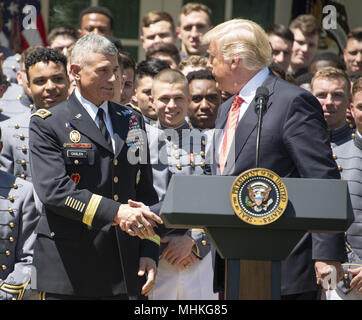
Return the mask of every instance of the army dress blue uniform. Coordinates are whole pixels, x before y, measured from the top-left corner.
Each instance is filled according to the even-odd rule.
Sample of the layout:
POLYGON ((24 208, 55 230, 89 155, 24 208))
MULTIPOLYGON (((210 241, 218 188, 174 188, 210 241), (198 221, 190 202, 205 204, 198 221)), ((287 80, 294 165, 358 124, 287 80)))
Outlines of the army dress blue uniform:
MULTIPOLYGON (((170 179, 174 175, 203 175, 207 165, 206 154, 207 138, 198 130, 193 128, 185 121, 182 125, 177 128, 170 128, 164 127, 155 121, 146 122, 146 126, 150 149, 152 169, 155 188, 158 194, 160 202, 164 199, 170 179)), ((193 300, 204 300, 217 299, 217 295, 213 293, 213 272, 212 263, 211 244, 204 230, 195 228, 193 229, 177 229, 172 231, 169 236, 179 236, 185 233, 193 239, 195 244, 193 252, 199 260, 189 268, 182 270, 180 268, 173 266, 163 259, 160 261, 155 286, 149 297, 152 300, 168 300, 172 299, 193 300)), ((166 248, 161 245, 161 250, 166 248)))
POLYGON ((1 123, 0 124, 2 131, 2 139, 4 143, 3 149, 0 155, 0 170, 5 171, 16 176, 29 181, 32 181, 29 159, 29 127, 31 112, 36 110, 35 109, 31 110, 30 107, 25 113, 11 118, 1 123))
POLYGON ((39 218, 34 201, 33 190, 32 184, 5 172, 0 171, 0 299, 6 299, 7 300, 24 298, 30 291, 28 290, 31 273, 31 267, 33 256, 33 248, 35 240, 34 230, 39 218))
POLYGON ((130 236, 118 227, 111 225, 121 203, 127 203, 128 199, 141 201, 147 205, 152 205, 158 202, 157 195, 153 187, 151 169, 149 162, 132 164, 128 161, 129 150, 148 148, 146 139, 135 139, 139 130, 144 127, 142 119, 126 107, 108 101, 108 111, 113 126, 115 150, 107 142, 96 124, 75 94, 77 88, 68 100, 53 107, 50 111, 41 109, 32 115, 30 126, 30 158, 34 187, 45 208, 36 229, 37 236, 34 252, 34 264, 37 269, 39 290, 49 293, 82 297, 111 297, 127 294, 131 296, 138 296, 145 279, 137 276, 140 257, 149 257, 158 262, 159 236, 145 240, 130 236))

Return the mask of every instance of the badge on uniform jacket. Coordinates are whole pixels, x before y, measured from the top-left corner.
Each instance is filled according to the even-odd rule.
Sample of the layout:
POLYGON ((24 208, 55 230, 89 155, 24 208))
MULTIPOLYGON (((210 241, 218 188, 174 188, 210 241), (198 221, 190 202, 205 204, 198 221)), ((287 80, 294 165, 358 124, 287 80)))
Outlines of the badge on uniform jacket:
POLYGON ((129 129, 126 140, 126 144, 129 146, 133 146, 140 147, 144 144, 143 134, 143 130, 141 130, 139 123, 137 119, 136 115, 131 115, 129 121, 129 129))
POLYGON ((81 137, 80 133, 76 130, 72 130, 69 135, 70 140, 74 143, 78 143, 80 141, 81 137))
POLYGON ((71 179, 77 184, 79 183, 80 179, 80 174, 78 173, 74 173, 71 175, 71 179))

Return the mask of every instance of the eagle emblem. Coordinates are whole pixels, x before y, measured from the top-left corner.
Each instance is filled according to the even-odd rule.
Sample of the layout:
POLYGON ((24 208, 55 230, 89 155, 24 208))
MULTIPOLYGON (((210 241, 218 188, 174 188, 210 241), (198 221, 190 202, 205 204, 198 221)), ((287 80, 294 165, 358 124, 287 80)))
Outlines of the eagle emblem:
POLYGON ((252 185, 247 186, 248 194, 248 196, 246 196, 245 203, 255 211, 257 212, 261 212, 262 210, 266 211, 270 205, 272 202, 273 204, 273 199, 269 199, 270 191, 271 193, 272 188, 266 184, 262 182, 257 182, 255 183, 250 184, 252 185))

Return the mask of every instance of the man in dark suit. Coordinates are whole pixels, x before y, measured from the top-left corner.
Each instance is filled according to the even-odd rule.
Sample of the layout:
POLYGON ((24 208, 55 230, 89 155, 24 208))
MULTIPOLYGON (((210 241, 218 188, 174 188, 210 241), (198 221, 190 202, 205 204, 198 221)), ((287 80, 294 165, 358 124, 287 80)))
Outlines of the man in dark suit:
MULTIPOLYGON (((216 79, 219 89, 232 93, 233 97, 220 106, 214 129, 222 134, 216 135, 214 147, 215 162, 212 167, 212 174, 236 176, 255 166, 257 116, 254 110, 254 96, 258 87, 263 86, 269 90, 268 110, 264 116, 261 140, 260 167, 270 169, 282 177, 323 178, 339 179, 340 175, 331 153, 326 125, 321 107, 317 100, 308 92, 288 83, 273 75, 267 67, 271 61, 271 50, 267 36, 260 26, 251 21, 240 19, 235 19, 217 26, 206 34, 204 41, 210 44, 208 65, 216 79)), ((316 299, 318 295, 318 284, 322 284, 323 278, 329 273, 330 265, 335 266, 341 275, 341 262, 344 256, 343 234, 306 234, 282 263, 282 277, 281 292, 282 298, 303 299, 316 299)))
POLYGON ((34 252, 34 263, 37 270, 38 288, 46 299, 125 299, 143 294, 147 296, 154 284, 160 238, 152 228, 163 221, 145 206, 157 204, 158 200, 152 181, 152 172, 147 160, 143 156, 148 149, 147 140, 142 133, 144 126, 143 120, 128 108, 108 101, 113 98, 119 65, 117 60, 118 52, 115 46, 105 37, 95 34, 88 34, 77 41, 72 52, 71 61, 71 71, 77 83, 77 87, 70 98, 49 110, 40 109, 32 117, 30 125, 30 160, 35 190, 45 207, 45 213, 41 216, 36 230, 37 236, 34 252), (143 275, 147 275, 147 280, 144 284, 143 275), (139 161, 130 162, 138 157, 139 161))

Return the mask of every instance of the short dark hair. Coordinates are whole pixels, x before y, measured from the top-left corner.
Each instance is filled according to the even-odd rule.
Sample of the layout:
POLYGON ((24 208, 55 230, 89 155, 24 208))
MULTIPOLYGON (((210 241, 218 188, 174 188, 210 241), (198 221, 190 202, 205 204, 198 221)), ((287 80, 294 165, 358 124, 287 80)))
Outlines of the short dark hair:
POLYGON ((142 61, 137 65, 135 75, 136 73, 136 82, 140 79, 146 76, 152 77, 153 78, 161 71, 165 69, 170 69, 169 65, 166 61, 155 58, 154 59, 144 60, 142 61))
POLYGON ((190 83, 194 80, 211 80, 216 81, 210 70, 206 69, 200 69, 202 70, 193 71, 189 73, 188 73, 186 77, 189 83, 190 83))
POLYGON ((177 66, 179 64, 181 60, 179 51, 175 45, 171 43, 157 43, 148 49, 146 53, 146 60, 151 59, 153 55, 157 53, 161 53, 165 54, 169 56, 175 61, 177 66))
POLYGON ((119 63, 119 64, 123 66, 123 69, 126 69, 131 68, 134 72, 136 68, 136 62, 132 55, 128 52, 126 51, 120 51, 118 59, 119 63))
POLYGON ((292 31, 289 28, 282 24, 273 24, 268 27, 265 30, 268 35, 275 35, 285 40, 289 41, 293 43, 294 41, 294 35, 292 31))
POLYGON ((118 38, 114 36, 110 35, 103 35, 114 44, 118 50, 118 51, 122 51, 123 50, 123 46, 121 40, 118 38))
POLYGON ((347 40, 352 39, 354 39, 358 41, 362 41, 362 27, 358 27, 354 29, 349 32, 347 36, 347 40))
POLYGON ((95 13, 102 14, 106 16, 110 19, 110 24, 111 30, 113 30, 114 20, 113 16, 110 10, 107 8, 100 6, 91 6, 93 7, 89 7, 80 12, 79 19, 79 26, 81 26, 83 16, 88 14, 95 13))
POLYGON ((53 62, 58 65, 59 63, 63 66, 66 73, 67 75, 67 59, 65 55, 58 51, 50 48, 40 48, 30 53, 25 60, 25 68, 28 79, 29 79, 29 68, 39 62, 43 62, 47 64, 50 62, 53 62))
POLYGON ((336 53, 328 51, 326 51, 321 53, 320 53, 315 56, 314 57, 311 62, 312 63, 318 61, 324 60, 328 61, 332 61, 336 63, 336 67, 339 69, 346 70, 344 60, 339 56, 336 53))
POLYGON ((47 41, 48 45, 52 45, 51 44, 54 40, 56 37, 61 36, 69 37, 75 39, 76 41, 79 37, 77 30, 70 26, 65 25, 53 29, 50 31, 47 37, 47 41))

